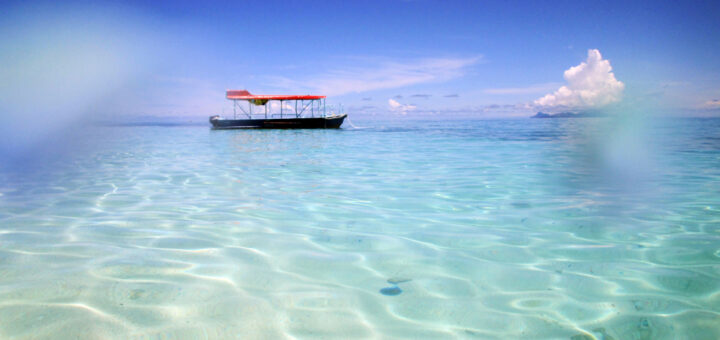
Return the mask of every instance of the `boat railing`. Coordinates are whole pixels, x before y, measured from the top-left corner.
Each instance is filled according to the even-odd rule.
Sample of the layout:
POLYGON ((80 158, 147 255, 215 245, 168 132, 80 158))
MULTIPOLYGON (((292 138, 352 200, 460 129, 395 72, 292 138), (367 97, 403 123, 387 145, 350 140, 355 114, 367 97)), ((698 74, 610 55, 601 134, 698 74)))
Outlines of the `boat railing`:
POLYGON ((344 108, 342 104, 338 104, 336 105, 327 105, 326 107, 326 111, 325 116, 342 115, 344 112, 344 108))
POLYGON ((233 119, 237 119, 241 116, 245 116, 248 119, 278 118, 319 118, 344 114, 344 108, 341 104, 333 105, 326 105, 324 98, 320 100, 316 99, 310 100, 294 100, 293 105, 283 103, 283 100, 279 100, 279 113, 276 105, 268 104, 267 100, 259 104, 253 101, 248 100, 247 108, 243 105, 239 105, 238 100, 233 100, 233 119), (258 111, 253 109, 258 106, 258 111))

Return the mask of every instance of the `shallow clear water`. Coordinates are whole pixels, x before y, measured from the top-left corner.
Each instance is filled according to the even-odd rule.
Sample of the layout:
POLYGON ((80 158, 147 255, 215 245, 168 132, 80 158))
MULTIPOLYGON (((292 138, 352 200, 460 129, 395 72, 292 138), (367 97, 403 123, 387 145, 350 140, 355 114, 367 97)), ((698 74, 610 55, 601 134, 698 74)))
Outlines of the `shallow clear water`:
POLYGON ((720 339, 720 119, 684 119, 656 123, 611 119, 434 121, 428 120, 356 121, 367 128, 317 131, 212 131, 206 126, 161 126, 95 127, 76 131, 59 146, 51 141, 27 157, 4 162, 0 174, 0 338, 214 338, 423 338, 720 339))

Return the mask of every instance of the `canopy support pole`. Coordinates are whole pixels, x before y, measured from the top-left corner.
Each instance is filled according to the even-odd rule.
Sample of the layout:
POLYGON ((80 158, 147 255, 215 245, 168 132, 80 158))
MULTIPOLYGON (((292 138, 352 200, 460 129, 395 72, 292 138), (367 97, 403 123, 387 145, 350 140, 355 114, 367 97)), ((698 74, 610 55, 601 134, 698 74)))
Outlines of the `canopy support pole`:
POLYGON ((237 103, 237 100, 233 100, 233 109, 234 119, 237 119, 237 115, 236 110, 239 109, 244 114, 250 118, 252 118, 242 107, 241 105, 237 103))

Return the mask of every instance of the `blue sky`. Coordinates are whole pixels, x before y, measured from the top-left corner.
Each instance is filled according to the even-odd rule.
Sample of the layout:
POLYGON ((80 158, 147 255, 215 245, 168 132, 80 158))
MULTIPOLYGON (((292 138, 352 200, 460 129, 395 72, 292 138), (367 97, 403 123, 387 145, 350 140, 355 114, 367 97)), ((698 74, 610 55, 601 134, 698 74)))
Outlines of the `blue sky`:
POLYGON ((5 112, 38 109, 110 113, 131 116, 164 116, 203 117, 229 110, 224 89, 247 89, 254 93, 308 93, 329 95, 328 103, 343 103, 351 113, 382 115, 444 114, 463 113, 496 117, 526 116, 540 109, 592 108, 611 103, 648 101, 685 114, 716 114, 720 105, 720 2, 598 1, 418 1, 280 1, 193 3, 173 2, 72 2, 57 6, 50 3, 5 3, 0 19, 0 57, 8 67, 0 73, 6 81, 0 87, 5 112), (611 65, 612 78, 605 68, 580 71, 573 86, 563 72, 584 62, 591 64, 588 50, 598 50, 597 65, 611 65), (565 86, 573 97, 590 92, 593 100, 544 101, 551 107, 538 107, 539 99, 565 86), (28 101, 38 91, 49 94, 46 99, 29 106, 28 101))

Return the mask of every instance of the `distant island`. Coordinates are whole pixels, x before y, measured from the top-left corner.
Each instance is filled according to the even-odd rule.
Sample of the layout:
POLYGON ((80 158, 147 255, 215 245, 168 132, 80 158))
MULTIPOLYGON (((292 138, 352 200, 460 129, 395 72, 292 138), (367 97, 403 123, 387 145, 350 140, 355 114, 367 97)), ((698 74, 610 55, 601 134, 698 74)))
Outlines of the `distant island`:
POLYGON ((581 112, 562 112, 551 114, 547 113, 539 112, 535 115, 529 118, 581 118, 600 117, 604 117, 605 115, 597 111, 583 111, 581 112))

